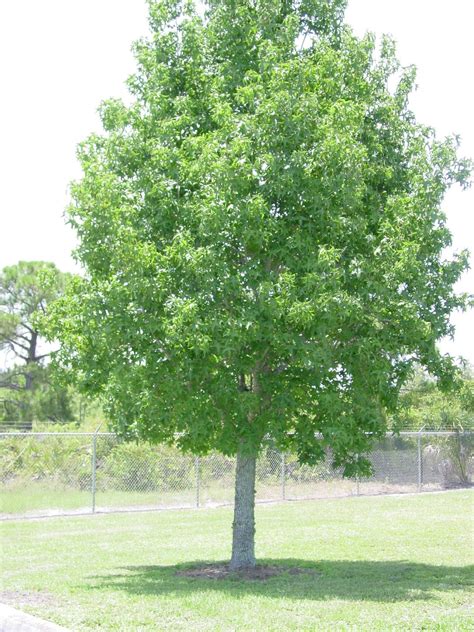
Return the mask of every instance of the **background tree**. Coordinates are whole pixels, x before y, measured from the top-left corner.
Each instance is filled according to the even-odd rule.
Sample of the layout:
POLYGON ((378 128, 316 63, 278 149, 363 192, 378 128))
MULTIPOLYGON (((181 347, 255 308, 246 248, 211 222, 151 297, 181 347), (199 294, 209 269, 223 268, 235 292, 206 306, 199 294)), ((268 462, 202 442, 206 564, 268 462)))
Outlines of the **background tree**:
POLYGON ((386 429, 388 416, 415 360, 445 383, 453 376, 453 364, 437 351, 436 340, 450 332, 449 314, 466 306, 466 298, 455 294, 452 287, 468 264, 466 252, 446 260, 442 255, 451 238, 440 205, 447 188, 454 183, 466 184, 470 164, 457 158, 455 139, 437 140, 432 130, 417 123, 407 104, 416 74, 398 65, 391 40, 385 38, 377 51, 372 34, 358 40, 343 23, 345 0, 212 0, 201 17, 190 3, 149 1, 151 37, 134 46, 139 69, 128 83, 135 102, 106 101, 101 108, 104 135, 93 135, 78 148, 84 176, 73 188, 69 219, 81 240, 77 253, 87 272, 49 312, 49 335, 62 341, 57 360, 86 391, 103 394, 115 429, 125 437, 177 443, 181 448, 203 454, 212 448, 237 456, 236 486, 231 569, 254 566, 255 461, 264 440, 271 440, 280 448, 296 451, 301 462, 314 463, 330 449, 336 465, 343 465, 347 476, 369 472, 369 462, 363 455, 386 429))
POLYGON ((45 364, 50 352, 40 335, 35 319, 35 315, 45 313, 47 305, 63 293, 66 281, 70 275, 60 272, 53 263, 37 261, 22 261, 15 265, 6 267, 0 272, 0 349, 6 368, 0 372, 0 396, 3 406, 0 414, 0 418, 11 420, 25 420, 30 422, 34 419, 67 421, 72 419, 71 394, 65 387, 53 387, 50 382, 49 369, 45 364))
POLYGON ((441 465, 441 472, 444 476, 446 485, 460 484, 465 486, 472 485, 474 449, 474 380, 471 367, 466 366, 456 380, 455 387, 446 392, 439 389, 435 381, 423 371, 418 369, 400 396, 399 406, 392 418, 391 426, 397 430, 413 430, 454 431, 456 435, 429 435, 424 441, 424 450, 428 459, 430 455, 436 454, 441 465))
POLYGON ((407 384, 400 396, 398 409, 392 417, 392 425, 394 429, 403 430, 430 430, 465 431, 474 432, 474 379, 471 367, 466 366, 457 378, 455 388, 445 392, 439 389, 435 380, 421 370, 416 371, 413 377, 407 384))

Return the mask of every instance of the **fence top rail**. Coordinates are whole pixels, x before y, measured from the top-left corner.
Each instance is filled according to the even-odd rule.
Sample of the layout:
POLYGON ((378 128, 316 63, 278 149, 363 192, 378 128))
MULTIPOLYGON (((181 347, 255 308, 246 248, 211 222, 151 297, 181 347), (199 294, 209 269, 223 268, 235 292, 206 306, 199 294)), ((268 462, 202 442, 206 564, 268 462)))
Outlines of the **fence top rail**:
POLYGON ((111 432, 101 432, 97 433, 91 432, 32 432, 26 431, 22 432, 18 432, 0 432, 0 437, 10 437, 14 436, 29 437, 52 436, 58 437, 65 436, 85 436, 89 437, 100 436, 116 437, 117 435, 111 432))
POLYGON ((422 436, 450 436, 465 435, 469 435, 474 434, 474 431, 470 430, 450 431, 427 431, 423 430, 421 431, 402 431, 398 434, 394 433, 387 433, 385 437, 409 436, 413 437, 422 436))
MULTIPOLYGON (((0 432, 0 437, 34 437, 49 436, 60 437, 64 436, 89 437, 112 437, 119 438, 114 432, 53 432, 49 431, 43 432, 19 431, 10 431, 4 432, 0 432)), ((402 431, 398 433, 394 433, 392 432, 386 433, 385 438, 408 437, 433 436, 445 436, 470 435, 474 434, 474 431, 470 430, 462 431, 423 431, 402 431)))

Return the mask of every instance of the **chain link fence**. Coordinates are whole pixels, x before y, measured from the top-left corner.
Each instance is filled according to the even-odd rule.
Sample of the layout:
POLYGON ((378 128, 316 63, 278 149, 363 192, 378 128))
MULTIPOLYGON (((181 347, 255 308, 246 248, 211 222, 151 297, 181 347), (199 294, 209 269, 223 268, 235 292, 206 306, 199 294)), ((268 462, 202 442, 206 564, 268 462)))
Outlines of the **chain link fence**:
MULTIPOLYGON (((172 447, 121 442, 114 434, 102 433, 7 432, 0 434, 0 483, 1 493, 0 514, 2 518, 18 516, 37 516, 106 511, 212 506, 233 503, 235 459, 214 452, 202 458, 184 454, 172 447)), ((359 480, 343 478, 341 469, 333 469, 329 457, 314 467, 299 464, 295 455, 282 453, 268 446, 261 452, 257 465, 257 502, 440 490, 472 484, 474 465, 474 433, 436 432, 409 432, 388 436, 376 444, 370 456, 373 466, 373 477, 359 480)))

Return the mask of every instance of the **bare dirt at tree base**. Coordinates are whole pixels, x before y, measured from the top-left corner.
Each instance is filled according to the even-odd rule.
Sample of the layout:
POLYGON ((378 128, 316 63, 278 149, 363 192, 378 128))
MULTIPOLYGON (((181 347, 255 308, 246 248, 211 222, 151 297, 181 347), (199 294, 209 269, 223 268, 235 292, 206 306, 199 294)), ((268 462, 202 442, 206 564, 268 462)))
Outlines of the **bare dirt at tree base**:
POLYGON ((273 577, 285 574, 296 575, 300 575, 304 574, 314 576, 321 575, 316 570, 300 567, 290 567, 271 565, 258 565, 253 568, 246 569, 238 571, 231 571, 228 564, 222 563, 212 563, 210 564, 205 564, 182 570, 176 571, 176 575, 196 579, 210 579, 214 580, 231 579, 236 579, 265 581, 273 577))

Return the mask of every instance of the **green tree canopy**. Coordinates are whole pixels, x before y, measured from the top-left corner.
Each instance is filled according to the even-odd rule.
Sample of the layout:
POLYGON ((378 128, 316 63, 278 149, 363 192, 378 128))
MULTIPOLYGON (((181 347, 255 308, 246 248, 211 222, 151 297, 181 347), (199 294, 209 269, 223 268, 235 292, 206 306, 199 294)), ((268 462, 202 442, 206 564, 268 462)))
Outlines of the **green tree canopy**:
POLYGON ((392 419, 393 428, 401 430, 453 430, 474 432, 474 379, 471 367, 466 367, 456 381, 456 387, 446 392, 441 391, 434 380, 419 369, 400 395, 398 408, 392 419))
POLYGON ((391 419, 391 426, 396 430, 436 431, 423 439, 423 450, 427 458, 435 454, 439 460, 439 471, 443 474, 445 485, 458 484, 472 486, 472 467, 474 452, 474 380, 471 368, 466 366, 455 379, 454 387, 445 392, 441 391, 434 380, 418 367, 413 377, 401 393, 397 410, 391 419), (450 430, 449 434, 443 433, 450 430))
POLYGON ((343 22, 345 0, 211 0, 202 16, 189 2, 149 1, 151 36, 135 45, 138 72, 127 81, 134 102, 105 101, 100 109, 105 133, 89 137, 78 149, 84 178, 73 186, 69 220, 81 240, 77 253, 87 272, 50 313, 50 334, 62 340, 57 363, 71 371, 85 390, 103 394, 116 430, 125 436, 177 442, 183 448, 203 453, 212 448, 238 455, 233 567, 254 563, 253 549, 237 553, 237 531, 253 546, 253 509, 244 510, 246 532, 239 517, 244 497, 253 501, 252 463, 265 436, 280 447, 295 450, 302 462, 315 463, 330 447, 336 465, 343 465, 347 475, 368 472, 369 462, 361 456, 386 429, 386 413, 391 410, 415 360, 439 378, 448 379, 453 370, 452 362, 437 351, 436 340, 451 332, 449 313, 465 307, 466 297, 456 295, 452 287, 468 264, 466 252, 446 259, 443 254, 451 239, 440 203, 452 183, 467 184, 470 163, 456 158, 457 139, 437 140, 433 130, 417 123, 407 103, 416 77, 413 68, 400 68, 391 39, 385 38, 377 48, 373 34, 359 40, 343 22))
POLYGON ((6 368, 0 372, 0 419, 31 421, 35 419, 46 420, 61 420, 66 421, 72 418, 70 395, 65 388, 53 388, 50 383, 49 369, 45 364, 50 352, 40 334, 35 317, 45 313, 47 306, 64 292, 66 281, 70 275, 63 273, 51 262, 35 261, 21 261, 17 264, 5 267, 0 273, 0 352, 4 359, 6 368))

